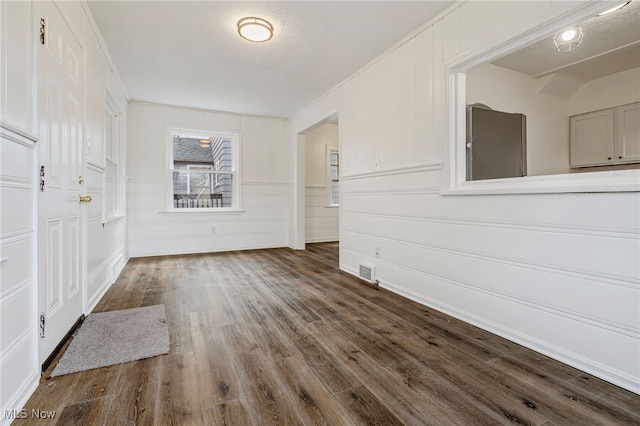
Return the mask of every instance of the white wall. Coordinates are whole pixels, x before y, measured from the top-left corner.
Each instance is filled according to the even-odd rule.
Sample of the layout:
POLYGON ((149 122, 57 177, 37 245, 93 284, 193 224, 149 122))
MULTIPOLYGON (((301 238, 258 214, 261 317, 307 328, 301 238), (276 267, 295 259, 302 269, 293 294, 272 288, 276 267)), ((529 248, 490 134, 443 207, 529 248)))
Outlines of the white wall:
POLYGON ((640 101, 640 67, 636 67, 631 69, 592 80, 584 84, 572 97, 569 104, 569 114, 570 116, 632 103, 640 101))
MULTIPOLYGON (((38 350, 37 303, 38 282, 36 249, 38 197, 36 193, 38 124, 37 109, 37 44, 36 36, 39 32, 40 2, 0 2, 2 69, 2 94, 1 123, 2 145, 0 177, 1 214, 0 325, 0 425, 8 424, 12 413, 22 408, 38 385, 40 373, 37 357, 38 350)), ((125 220, 103 226, 99 222, 102 217, 102 195, 104 164, 101 144, 103 131, 105 87, 109 87, 121 110, 126 113, 126 96, 109 60, 108 53, 103 50, 85 4, 78 2, 56 2, 59 8, 81 45, 84 53, 84 93, 83 130, 85 155, 89 146, 93 141, 92 154, 85 157, 88 166, 84 177, 87 192, 93 199, 82 227, 87 229, 86 264, 82 269, 86 272, 84 292, 84 313, 87 315, 118 274, 126 261, 125 220)), ((125 173, 125 162, 121 172, 125 173)))
POLYGON ((527 175, 533 176, 568 173, 570 168, 569 151, 569 137, 568 98, 538 92, 541 82, 528 75, 488 63, 467 72, 467 104, 483 103, 495 110, 514 113, 522 113, 526 115, 527 123, 527 175))
MULTIPOLYGON (((462 57, 472 57, 582 5, 577 2, 479 2, 459 4, 446 15, 383 56, 292 117, 290 143, 300 149, 297 133, 337 111, 340 117, 342 164, 341 247, 340 260, 342 269, 356 275, 360 261, 374 264, 382 286, 632 390, 640 393, 640 349, 639 328, 640 305, 639 236, 640 198, 636 192, 485 195, 440 195, 439 191, 449 180, 448 77, 445 64, 462 57), (375 254, 375 246, 381 247, 379 258, 375 254)), ((298 203, 294 213, 299 219, 303 207, 298 203)), ((299 227, 292 241, 299 245, 299 227)))
POLYGON ((129 141, 127 159, 129 165, 128 208, 128 234, 130 255, 134 257, 169 254, 205 252, 289 246, 289 224, 292 186, 290 182, 293 166, 290 161, 291 151, 287 141, 288 121, 281 119, 250 116, 160 105, 131 102, 128 111, 129 141), (171 183, 168 167, 166 127, 194 129, 239 133, 242 156, 240 161, 242 185, 241 212, 167 212, 167 190, 171 183))
POLYGON ((5 410, 20 409, 37 386, 39 378, 37 360, 38 354, 37 315, 37 280, 35 258, 37 236, 35 232, 37 219, 35 179, 37 131, 36 120, 33 53, 35 46, 32 15, 34 6, 28 2, 0 2, 0 103, 0 424, 9 424, 5 410))
POLYGON ((37 344, 38 340, 36 319, 38 314, 36 302, 37 292, 37 280, 34 255, 36 244, 35 223, 35 190, 34 167, 36 161, 34 140, 9 130, 3 125, 0 130, 0 343, 0 424, 6 424, 3 414, 5 409, 20 409, 37 385, 39 377, 37 344))
POLYGON ((328 147, 338 149, 339 145, 338 134, 338 124, 332 123, 327 123, 310 131, 305 134, 305 226, 305 241, 309 243, 335 241, 339 240, 339 224, 338 217, 339 207, 329 206, 329 200, 326 152, 328 147))

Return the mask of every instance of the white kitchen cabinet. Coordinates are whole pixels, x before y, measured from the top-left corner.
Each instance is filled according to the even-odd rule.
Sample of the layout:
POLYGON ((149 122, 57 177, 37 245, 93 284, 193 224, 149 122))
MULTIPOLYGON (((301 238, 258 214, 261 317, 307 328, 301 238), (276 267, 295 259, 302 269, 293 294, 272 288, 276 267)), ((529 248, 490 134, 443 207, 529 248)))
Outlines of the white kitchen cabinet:
POLYGON ((622 106, 615 109, 615 129, 614 133, 615 139, 615 145, 616 161, 620 163, 640 162, 640 102, 622 106))
POLYGON ((604 165, 614 165, 640 162, 640 102, 578 115, 570 117, 571 131, 570 143, 571 155, 571 167, 586 167, 604 165))

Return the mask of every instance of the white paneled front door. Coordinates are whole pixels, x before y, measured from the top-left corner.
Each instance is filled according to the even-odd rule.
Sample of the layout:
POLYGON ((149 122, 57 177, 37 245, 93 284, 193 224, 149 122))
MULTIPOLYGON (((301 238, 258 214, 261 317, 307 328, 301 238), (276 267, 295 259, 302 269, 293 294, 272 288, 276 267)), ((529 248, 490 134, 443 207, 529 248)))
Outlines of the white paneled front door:
POLYGON ((45 29, 45 44, 38 47, 38 77, 39 87, 38 100, 40 139, 38 151, 38 170, 42 175, 43 182, 38 191, 38 282, 38 312, 44 316, 44 337, 40 336, 39 353, 40 364, 46 360, 83 312, 83 233, 82 205, 78 202, 82 187, 80 178, 83 174, 82 140, 83 126, 83 49, 54 3, 46 1, 40 3, 40 17, 44 19, 45 29))

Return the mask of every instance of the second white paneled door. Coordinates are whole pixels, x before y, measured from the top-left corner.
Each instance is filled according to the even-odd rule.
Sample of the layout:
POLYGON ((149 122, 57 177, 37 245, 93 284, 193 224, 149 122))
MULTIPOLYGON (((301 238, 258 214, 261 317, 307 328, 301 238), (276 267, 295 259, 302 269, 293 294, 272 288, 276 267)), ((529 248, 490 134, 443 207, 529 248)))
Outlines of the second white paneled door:
POLYGON ((41 331, 39 346, 39 363, 44 362, 83 313, 83 232, 82 207, 78 197, 82 193, 83 157, 82 141, 83 132, 83 49, 55 4, 47 1, 40 3, 40 17, 44 26, 44 44, 38 45, 38 82, 39 128, 38 169, 41 181, 38 190, 38 282, 38 312, 44 322, 44 336, 41 331))

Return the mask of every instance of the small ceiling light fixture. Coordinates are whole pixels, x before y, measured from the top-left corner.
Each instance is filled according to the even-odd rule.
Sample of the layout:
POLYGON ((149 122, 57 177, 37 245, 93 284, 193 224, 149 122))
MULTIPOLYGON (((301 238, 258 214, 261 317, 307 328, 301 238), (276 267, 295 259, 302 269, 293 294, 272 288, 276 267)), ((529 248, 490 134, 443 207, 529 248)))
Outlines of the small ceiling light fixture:
POLYGON ((211 146, 211 142, 210 139, 204 138, 202 139, 200 139, 200 147, 204 148, 208 148, 211 146))
POLYGON ((240 20, 237 24, 239 35, 245 39, 254 42, 264 42, 270 40, 273 36, 273 26, 267 21, 261 18, 253 17, 248 17, 240 20))
POLYGON ((630 0, 628 0, 617 5, 598 14, 595 16, 601 16, 609 14, 621 9, 627 5, 632 1, 630 0))
POLYGON ((580 26, 576 25, 566 29, 555 35, 553 41, 556 47, 557 51, 562 52, 568 52, 577 48, 580 44, 584 36, 584 32, 580 26))

